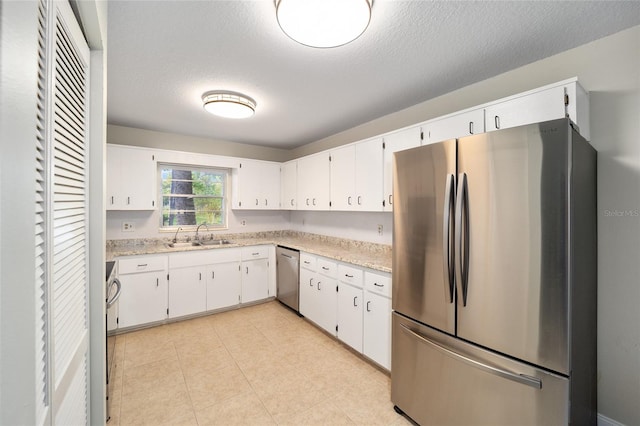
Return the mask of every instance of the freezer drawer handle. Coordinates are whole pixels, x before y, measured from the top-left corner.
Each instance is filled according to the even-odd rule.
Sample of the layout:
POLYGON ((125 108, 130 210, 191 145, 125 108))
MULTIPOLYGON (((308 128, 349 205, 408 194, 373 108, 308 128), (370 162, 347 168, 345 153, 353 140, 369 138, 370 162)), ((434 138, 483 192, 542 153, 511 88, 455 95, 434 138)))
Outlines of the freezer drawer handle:
POLYGON ((404 324, 400 324, 404 332, 418 339, 423 343, 427 344, 440 351, 467 364, 494 375, 522 384, 538 389, 542 389, 542 381, 538 378, 516 373, 500 368, 486 364, 463 355, 449 349, 424 337, 412 330, 404 324))

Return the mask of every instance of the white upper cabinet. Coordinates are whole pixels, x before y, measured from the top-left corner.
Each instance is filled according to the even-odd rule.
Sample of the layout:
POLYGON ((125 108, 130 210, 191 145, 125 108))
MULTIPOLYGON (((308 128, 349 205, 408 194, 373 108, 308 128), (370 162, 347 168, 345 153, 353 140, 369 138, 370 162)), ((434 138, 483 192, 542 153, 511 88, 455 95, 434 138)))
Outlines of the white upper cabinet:
POLYGON ((423 125, 424 139, 422 144, 425 145, 451 139, 482 133, 485 131, 484 120, 484 109, 478 109, 448 116, 428 122, 423 125))
POLYGON ((267 210, 280 209, 280 163, 254 160, 243 160, 238 163, 238 167, 233 169, 232 176, 232 205, 234 209, 255 210, 267 210))
POLYGON ((280 175, 281 177, 280 181, 281 195, 281 209, 286 210, 297 210, 297 183, 298 179, 297 174, 297 161, 294 160, 281 165, 280 175))
POLYGON ((393 211, 392 205, 393 201, 392 195, 393 189, 393 155, 395 152, 420 146, 421 142, 421 127, 413 127, 384 136, 383 155, 383 211, 393 211))
POLYGON ((156 165, 155 156, 148 150, 139 148, 117 145, 107 145, 107 210, 154 210, 156 206, 156 165))
POLYGON ((382 211, 383 205, 382 183, 383 179, 383 142, 381 138, 377 138, 339 148, 331 151, 331 210, 371 211, 382 211))
POLYGON ((298 197, 297 210, 330 210, 330 169, 329 152, 321 152, 321 153, 303 157, 298 160, 298 188, 297 195, 298 197))
POLYGON ((504 100, 488 106, 485 109, 486 131, 490 131, 568 117, 577 125, 582 136, 589 139, 589 107, 588 96, 582 87, 574 80, 561 85, 540 90, 528 92, 508 98, 504 100))

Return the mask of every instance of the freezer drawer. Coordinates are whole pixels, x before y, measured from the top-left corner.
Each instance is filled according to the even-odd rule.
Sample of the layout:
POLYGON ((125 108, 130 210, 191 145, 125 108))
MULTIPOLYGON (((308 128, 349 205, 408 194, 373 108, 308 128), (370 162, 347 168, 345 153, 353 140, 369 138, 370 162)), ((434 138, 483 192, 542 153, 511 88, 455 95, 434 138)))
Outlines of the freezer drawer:
POLYGON ((415 421, 423 425, 566 425, 569 421, 569 379, 530 366, 498 355, 451 337, 406 318, 393 312, 392 371, 391 398, 393 403, 415 421))

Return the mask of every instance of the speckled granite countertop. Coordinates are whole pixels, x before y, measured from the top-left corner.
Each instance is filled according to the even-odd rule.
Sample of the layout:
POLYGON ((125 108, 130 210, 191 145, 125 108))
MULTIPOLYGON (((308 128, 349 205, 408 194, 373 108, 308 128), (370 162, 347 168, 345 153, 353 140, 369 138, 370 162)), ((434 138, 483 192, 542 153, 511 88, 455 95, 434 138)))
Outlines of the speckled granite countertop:
MULTIPOLYGON (((182 252, 187 251, 215 250, 222 248, 238 247, 263 244, 271 244, 280 245, 344 262, 385 272, 391 272, 391 246, 387 245, 358 241, 292 231, 272 231, 268 232, 216 235, 212 239, 225 239, 231 241, 231 244, 216 246, 196 246, 173 248, 167 246, 171 238, 112 240, 107 241, 106 256, 108 261, 123 256, 182 252)), ((212 235, 206 234, 204 238, 209 239, 212 235)))

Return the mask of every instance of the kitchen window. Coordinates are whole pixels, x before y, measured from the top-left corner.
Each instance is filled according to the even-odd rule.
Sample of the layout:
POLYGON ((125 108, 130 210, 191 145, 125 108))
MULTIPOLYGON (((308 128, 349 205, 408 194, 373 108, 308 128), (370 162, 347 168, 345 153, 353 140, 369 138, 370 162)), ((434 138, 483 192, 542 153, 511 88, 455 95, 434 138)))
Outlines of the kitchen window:
POLYGON ((160 185, 161 219, 160 229, 169 229, 173 230, 180 226, 184 228, 206 223, 209 228, 227 228, 227 202, 226 197, 227 189, 228 171, 224 169, 206 168, 181 165, 159 164, 160 185))

